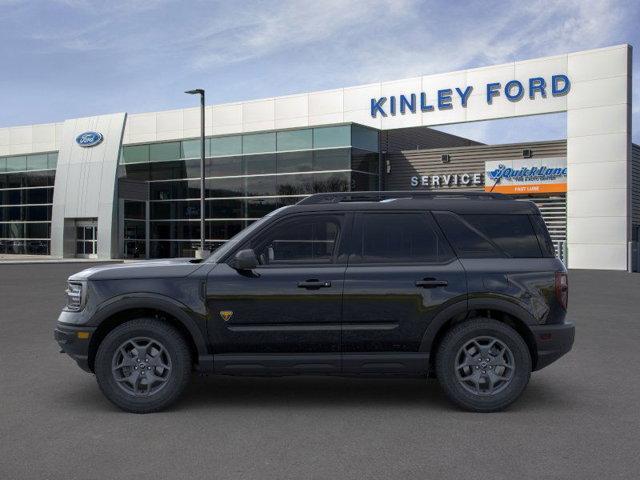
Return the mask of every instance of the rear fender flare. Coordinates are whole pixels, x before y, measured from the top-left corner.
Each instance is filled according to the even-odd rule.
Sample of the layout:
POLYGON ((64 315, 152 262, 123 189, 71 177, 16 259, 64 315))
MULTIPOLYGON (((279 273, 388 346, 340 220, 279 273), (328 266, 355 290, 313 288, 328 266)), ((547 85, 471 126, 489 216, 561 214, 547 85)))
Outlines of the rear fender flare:
POLYGON ((539 324, 532 315, 522 307, 514 302, 499 298, 485 298, 483 299, 469 299, 465 301, 461 301, 449 306, 436 315, 427 328, 423 336, 420 346, 420 351, 425 352, 429 352, 434 341, 438 333, 441 329, 450 319, 473 310, 495 310, 504 312, 517 319, 526 326, 539 324))

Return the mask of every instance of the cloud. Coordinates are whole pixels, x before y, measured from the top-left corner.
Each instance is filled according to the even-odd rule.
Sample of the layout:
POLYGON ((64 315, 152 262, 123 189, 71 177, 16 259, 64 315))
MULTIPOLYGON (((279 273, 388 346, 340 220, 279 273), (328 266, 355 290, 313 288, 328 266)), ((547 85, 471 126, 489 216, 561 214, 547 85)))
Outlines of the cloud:
POLYGON ((372 29, 382 21, 394 23, 399 19, 405 18, 417 2, 410 0, 325 0, 314 2, 304 2, 293 0, 286 0, 272 4, 272 8, 263 9, 245 4, 245 8, 235 12, 237 17, 235 27, 222 31, 215 25, 194 37, 190 42, 199 47, 191 64, 199 69, 214 68, 284 52, 323 42, 344 44, 344 39, 353 37, 348 32, 352 29, 359 29, 364 25, 370 25, 372 29))
MULTIPOLYGON (((250 0, 239 1, 115 0, 100 2, 85 0, 64 0, 24 2, 10 6, 2 0, 0 14, 6 27, 0 33, 0 50, 16 58, 3 63, 15 65, 11 72, 39 71, 42 58, 54 58, 65 64, 65 82, 72 82, 70 75, 84 66, 71 60, 81 53, 91 54, 93 69, 102 73, 104 105, 123 88, 144 93, 130 96, 141 103, 116 106, 135 112, 148 108, 173 108, 180 106, 163 100, 163 92, 176 90, 176 84, 193 83, 215 86, 215 102, 242 100, 406 78, 600 47, 639 39, 634 20, 640 17, 640 4, 634 0, 567 0, 560 2, 553 0, 460 2, 448 0, 250 0)), ((635 117, 639 114, 640 89, 634 89, 635 117)), ((87 66, 76 78, 86 82, 87 66)), ((61 112, 56 118, 67 116, 69 112, 61 112)))

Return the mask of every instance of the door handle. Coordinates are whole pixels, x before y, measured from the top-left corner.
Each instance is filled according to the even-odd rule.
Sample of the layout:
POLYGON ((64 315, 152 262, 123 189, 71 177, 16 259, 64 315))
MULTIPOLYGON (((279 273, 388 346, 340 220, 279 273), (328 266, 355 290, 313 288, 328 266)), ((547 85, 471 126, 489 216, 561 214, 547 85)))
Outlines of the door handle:
POLYGON ((320 281, 316 279, 309 279, 311 280, 301 281, 297 283, 298 288, 303 288, 312 290, 314 289, 327 288, 331 287, 331 282, 327 281, 320 281))
POLYGON ((416 281, 415 284, 418 287, 427 288, 446 287, 448 284, 448 282, 443 280, 438 280, 431 278, 424 278, 426 279, 416 281))

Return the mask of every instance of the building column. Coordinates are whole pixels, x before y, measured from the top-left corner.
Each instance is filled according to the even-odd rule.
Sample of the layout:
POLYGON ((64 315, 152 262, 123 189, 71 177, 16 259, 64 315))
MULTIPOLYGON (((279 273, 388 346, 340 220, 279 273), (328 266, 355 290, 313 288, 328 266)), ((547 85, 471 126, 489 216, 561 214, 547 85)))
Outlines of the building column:
POLYGON ((568 54, 568 75, 572 83, 567 100, 567 157, 568 169, 567 222, 568 268, 628 270, 628 243, 631 239, 631 77, 632 48, 628 45, 568 54))

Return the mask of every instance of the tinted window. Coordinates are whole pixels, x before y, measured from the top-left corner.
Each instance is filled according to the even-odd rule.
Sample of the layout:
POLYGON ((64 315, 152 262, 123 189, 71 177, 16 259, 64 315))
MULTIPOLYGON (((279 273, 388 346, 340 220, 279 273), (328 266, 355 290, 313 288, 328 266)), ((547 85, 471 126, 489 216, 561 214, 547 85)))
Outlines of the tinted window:
POLYGON ((180 142, 169 142, 165 143, 151 144, 150 147, 150 161, 161 161, 176 160, 181 158, 181 146, 180 142))
POLYGON ((542 256, 538 241, 532 225, 528 215, 497 215, 484 214, 480 215, 464 215, 463 218, 471 225, 481 232, 492 241, 509 256, 515 258, 538 258, 542 256))
POLYGON ((501 215, 489 214, 457 215, 450 213, 437 213, 436 217, 448 238, 461 258, 494 258, 498 257, 525 258, 540 258, 542 254, 533 226, 528 215, 501 215))
POLYGON ((313 165, 312 169, 316 171, 329 170, 343 170, 350 169, 351 156, 350 149, 331 149, 329 150, 322 150, 314 151, 313 165))
POLYGON ((134 146, 127 146, 123 147, 122 152, 122 160, 124 164, 133 163, 149 162, 150 155, 149 154, 149 145, 138 145, 134 146))
POLYGON ((212 138, 210 141, 211 147, 210 146, 212 156, 217 156, 236 155, 242 153, 242 136, 229 136, 225 137, 212 138))
POLYGON ((259 240, 255 248, 260 264, 297 263, 327 263, 331 261, 335 250, 340 229, 340 222, 338 218, 333 216, 305 216, 289 221, 281 222, 268 232, 266 236, 259 240))
POLYGON ((399 262, 442 262, 452 257, 452 253, 446 242, 436 230, 430 217, 423 213, 370 213, 362 214, 359 220, 360 228, 356 229, 357 234, 355 248, 357 260, 367 263, 373 262, 377 263, 384 262, 394 263, 399 262))
POLYGON ((313 129, 313 144, 314 148, 325 148, 350 146, 350 126, 346 125, 345 126, 323 127, 313 129))
POLYGON ((472 227, 461 218, 453 213, 447 212, 434 212, 435 218, 453 247, 460 258, 503 258, 505 255, 500 252, 477 230, 472 227))
POLYGON ((243 153, 251 153, 276 152, 276 137, 275 133, 259 133, 257 134, 250 134, 242 136, 242 149, 243 153))
POLYGON ((538 239, 539 244, 543 252, 543 257, 555 257, 555 248, 545 223, 541 215, 532 215, 528 218, 530 218, 538 239))
POLYGON ((311 149, 313 144, 312 139, 312 129, 305 129, 303 130, 297 130, 277 132, 277 151, 298 150, 311 149))
POLYGON ((278 154, 277 163, 277 169, 278 173, 287 172, 299 172, 312 170, 312 166, 313 152, 309 151, 304 152, 300 152, 282 153, 278 154))
POLYGON ((220 158, 207 159, 205 163, 206 176, 222 177, 225 176, 234 176, 243 175, 244 171, 244 162, 242 157, 218 157, 220 158))

